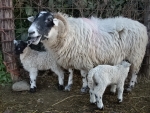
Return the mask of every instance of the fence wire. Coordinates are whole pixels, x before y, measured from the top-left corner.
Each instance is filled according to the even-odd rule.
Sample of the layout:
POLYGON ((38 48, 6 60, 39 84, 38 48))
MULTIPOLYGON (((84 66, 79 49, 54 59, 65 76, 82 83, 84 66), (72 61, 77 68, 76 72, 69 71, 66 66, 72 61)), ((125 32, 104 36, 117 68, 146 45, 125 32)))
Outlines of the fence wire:
MULTIPOLYGON (((26 40, 27 38, 27 30, 30 25, 30 22, 28 22, 27 17, 34 15, 36 15, 39 11, 44 10, 48 10, 53 12, 57 12, 59 11, 65 13, 74 17, 87 17, 94 16, 102 18, 113 17, 118 16, 122 16, 134 19, 144 24, 148 27, 148 32, 150 32, 150 0, 13 0, 13 5, 15 28, 15 38, 18 39, 26 40)), ((150 44, 148 44, 146 53, 145 58, 143 62, 143 65, 148 67, 150 64, 150 58, 149 60, 150 54, 150 44)))

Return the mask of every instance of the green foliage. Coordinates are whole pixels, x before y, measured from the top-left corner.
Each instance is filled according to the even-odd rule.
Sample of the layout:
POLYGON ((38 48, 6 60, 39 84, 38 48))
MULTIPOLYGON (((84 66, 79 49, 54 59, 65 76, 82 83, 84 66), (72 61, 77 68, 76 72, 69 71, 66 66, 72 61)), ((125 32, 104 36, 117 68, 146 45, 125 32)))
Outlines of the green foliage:
POLYGON ((15 23, 16 29, 15 27, 16 38, 19 39, 26 40, 27 38, 27 31, 30 24, 30 22, 28 22, 27 17, 31 16, 31 15, 35 16, 39 11, 44 10, 49 10, 54 12, 58 12, 59 11, 65 13, 74 17, 86 17, 95 16, 103 18, 109 17, 120 16, 120 15, 131 18, 138 19, 139 21, 143 21, 143 16, 142 16, 144 8, 144 0, 134 0, 136 1, 130 0, 13 0, 14 4, 14 9, 15 23))
POLYGON ((6 72, 6 69, 3 63, 2 53, 0 51, 0 83, 1 85, 5 85, 11 83, 12 82, 10 74, 6 72))

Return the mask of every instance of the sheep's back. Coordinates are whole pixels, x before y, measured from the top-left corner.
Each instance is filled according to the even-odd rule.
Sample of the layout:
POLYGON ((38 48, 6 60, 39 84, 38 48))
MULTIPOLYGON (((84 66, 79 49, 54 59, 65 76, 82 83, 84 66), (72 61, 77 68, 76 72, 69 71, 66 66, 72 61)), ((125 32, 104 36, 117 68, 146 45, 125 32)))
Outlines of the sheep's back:
POLYGON ((90 69, 95 66, 99 64, 116 64, 120 62, 124 59, 128 59, 132 55, 136 53, 143 54, 145 54, 145 51, 148 38, 145 26, 136 21, 129 19, 121 17, 108 19, 99 19, 92 17, 91 19, 77 18, 76 19, 72 18, 68 18, 67 22, 68 22, 69 30, 67 35, 63 41, 63 46, 57 50, 58 58, 58 63, 65 68, 72 67, 76 69, 90 69))

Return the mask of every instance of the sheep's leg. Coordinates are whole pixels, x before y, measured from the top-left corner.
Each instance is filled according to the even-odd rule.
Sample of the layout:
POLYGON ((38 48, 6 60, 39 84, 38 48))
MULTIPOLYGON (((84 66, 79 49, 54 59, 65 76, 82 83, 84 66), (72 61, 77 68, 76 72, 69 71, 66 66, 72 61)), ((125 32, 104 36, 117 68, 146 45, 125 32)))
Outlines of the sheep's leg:
POLYGON ((68 84, 69 85, 65 86, 65 90, 68 91, 70 91, 73 83, 73 69, 69 68, 69 73, 68 84))
POLYGON ((81 92, 85 93, 86 92, 89 90, 87 81, 87 77, 88 71, 86 70, 82 70, 80 71, 81 73, 82 78, 83 86, 82 84, 81 92))
POLYGON ((130 79, 129 88, 128 86, 127 91, 131 91, 137 81, 137 75, 136 74, 132 74, 131 81, 130 79))
POLYGON ((36 80, 38 72, 38 70, 34 69, 36 70, 33 70, 29 72, 30 80, 30 85, 31 83, 30 89, 31 94, 32 93, 36 92, 36 80))
POLYGON ((127 60, 131 63, 130 72, 129 74, 131 75, 131 77, 128 88, 125 90, 130 91, 132 91, 133 87, 134 87, 136 82, 137 82, 137 74, 139 71, 140 67, 142 63, 145 52, 144 46, 143 48, 141 43, 140 47, 141 45, 142 48, 139 48, 144 50, 140 50, 140 54, 138 49, 135 49, 134 53, 130 54, 129 60, 128 58, 127 60))
POLYGON ((115 94, 116 90, 116 85, 111 85, 110 93, 111 92, 113 94, 115 94))
POLYGON ((53 65, 51 69, 54 73, 55 71, 55 73, 58 77, 59 84, 58 87, 59 90, 63 90, 64 88, 64 72, 63 71, 59 66, 55 65, 54 67, 53 65))
POLYGON ((90 94, 90 102, 92 103, 96 103, 95 95, 93 90, 91 88, 89 92, 90 94))
POLYGON ((121 83, 117 85, 118 93, 118 101, 120 104, 123 100, 123 94, 124 86, 124 82, 121 83))

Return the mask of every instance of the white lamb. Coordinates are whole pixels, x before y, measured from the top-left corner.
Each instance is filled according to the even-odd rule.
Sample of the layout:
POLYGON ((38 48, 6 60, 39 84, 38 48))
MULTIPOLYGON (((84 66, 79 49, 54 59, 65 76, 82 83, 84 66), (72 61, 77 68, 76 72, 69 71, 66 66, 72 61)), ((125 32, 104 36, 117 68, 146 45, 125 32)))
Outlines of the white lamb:
POLYGON ((123 61, 119 64, 114 66, 106 65, 98 65, 98 66, 94 68, 89 71, 87 79, 88 79, 88 85, 90 89, 90 101, 91 103, 95 103, 95 102, 97 103, 97 107, 101 109, 103 109, 104 106, 102 100, 103 94, 105 90, 108 85, 115 85, 117 86, 118 94, 118 101, 121 102, 122 102, 123 98, 124 83, 126 78, 127 78, 127 77, 130 67, 131 64, 125 61, 123 61))
MULTIPOLYGON (((144 55, 145 55, 146 47, 148 40, 147 30, 145 26, 137 21, 127 18, 121 17, 102 19, 97 18, 93 17, 89 18, 75 18, 66 16, 65 14, 42 11, 42 12, 38 13, 35 17, 29 17, 28 20, 32 22, 32 23, 28 30, 28 34, 31 38, 34 43, 37 44, 41 41, 47 50, 52 50, 56 54, 57 58, 57 63, 61 66, 66 69, 71 68, 82 70, 83 81, 83 85, 81 91, 85 91, 87 84, 86 77, 89 70, 98 65, 104 64, 115 65, 119 63, 123 60, 128 60, 131 64, 131 68, 130 72, 132 76, 130 81, 129 90, 134 86, 144 55)), ((112 90, 116 88, 113 86, 112 90)))
MULTIPOLYGON (((20 59, 23 66, 25 70, 29 72, 30 80, 30 84, 31 84, 30 88, 30 92, 35 92, 36 90, 36 79, 38 74, 38 70, 46 70, 50 69, 58 75, 59 87, 57 87, 61 90, 63 89, 64 81, 64 72, 61 68, 56 62, 56 61, 55 57, 53 53, 49 51, 49 52, 46 51, 42 52, 36 51, 31 49, 29 45, 24 41, 14 40, 15 48, 15 52, 20 55, 20 59)), ((70 74, 71 78, 70 76, 70 82, 68 83, 72 84, 72 79, 73 73, 72 69, 69 69, 70 74)))

